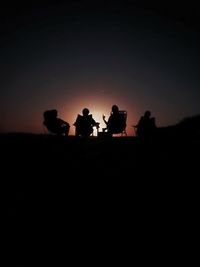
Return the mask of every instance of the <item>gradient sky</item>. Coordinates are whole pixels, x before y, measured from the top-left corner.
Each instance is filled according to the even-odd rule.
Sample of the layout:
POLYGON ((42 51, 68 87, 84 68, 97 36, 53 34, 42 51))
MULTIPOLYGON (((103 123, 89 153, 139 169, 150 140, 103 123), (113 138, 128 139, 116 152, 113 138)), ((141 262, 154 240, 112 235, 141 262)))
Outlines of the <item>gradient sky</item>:
POLYGON ((190 0, 190 6, 174 4, 161 5, 147 4, 143 1, 58 1, 36 1, 25 4, 19 1, 15 4, 4 4, 1 9, 1 51, 0 112, 0 130, 5 132, 12 131, 43 133, 43 111, 57 108, 59 117, 71 123, 70 134, 74 134, 75 130, 73 124, 77 115, 85 107, 89 108, 94 118, 101 123, 99 127, 105 127, 102 118, 102 114, 109 115, 112 105, 117 104, 120 109, 127 110, 128 114, 127 129, 129 135, 133 135, 133 126, 146 109, 151 110, 158 126, 165 126, 173 124, 185 117, 200 114, 200 26, 197 8, 190 0))

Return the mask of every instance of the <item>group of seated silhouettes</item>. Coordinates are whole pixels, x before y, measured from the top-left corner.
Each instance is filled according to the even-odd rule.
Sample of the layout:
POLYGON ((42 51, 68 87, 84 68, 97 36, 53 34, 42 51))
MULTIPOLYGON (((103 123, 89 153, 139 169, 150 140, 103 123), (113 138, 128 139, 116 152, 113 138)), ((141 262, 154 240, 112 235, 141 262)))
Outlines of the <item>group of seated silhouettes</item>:
MULTIPOLYGON (((103 130, 102 134, 108 136, 112 136, 115 134, 126 134, 126 126, 127 112, 123 110, 119 110, 119 107, 117 105, 113 105, 113 106, 109 117, 107 121, 105 115, 103 115, 103 120, 106 126, 103 130)), ((95 127, 96 127, 98 133, 100 123, 96 122, 88 108, 84 108, 82 111, 82 114, 78 114, 73 126, 75 126, 75 136, 88 137, 92 135, 95 127)), ((51 109, 53 110, 48 110, 43 113, 44 119, 43 123, 49 132, 59 135, 63 135, 68 136, 70 127, 69 123, 59 118, 58 117, 58 113, 56 109, 51 109)), ((145 138, 152 135, 156 127, 155 118, 151 116, 151 111, 146 111, 139 121, 137 125, 134 126, 136 130, 136 134, 138 137, 145 138)))

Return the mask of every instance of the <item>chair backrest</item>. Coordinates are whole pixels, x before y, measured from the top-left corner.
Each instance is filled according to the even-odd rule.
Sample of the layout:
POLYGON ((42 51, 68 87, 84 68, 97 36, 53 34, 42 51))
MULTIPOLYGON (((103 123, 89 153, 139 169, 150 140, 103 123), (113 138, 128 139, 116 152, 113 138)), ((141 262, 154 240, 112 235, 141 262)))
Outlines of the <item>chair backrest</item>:
POLYGON ((48 110, 44 111, 43 115, 44 119, 43 123, 48 130, 49 132, 56 133, 57 129, 57 126, 56 128, 55 124, 57 117, 57 110, 55 109, 51 109, 53 110, 48 110))
POLYGON ((85 116, 78 114, 78 115, 74 124, 72 124, 76 127, 75 131, 75 135, 77 136, 81 136, 90 137, 88 136, 93 135, 93 129, 95 126, 97 130, 97 134, 98 134, 99 126, 100 123, 97 122, 93 119, 92 114, 85 116))
POLYGON ((43 115, 44 117, 44 123, 46 123, 51 122, 51 121, 56 119, 57 117, 57 110, 55 109, 51 109, 53 110, 48 110, 44 111, 43 115))
POLYGON ((119 131, 121 128, 121 134, 123 134, 127 135, 126 131, 127 121, 127 111, 123 110, 120 110, 119 113, 121 117, 121 123, 120 121, 121 125, 120 127, 119 125, 119 131))
POLYGON ((107 130, 112 134, 119 134, 123 135, 123 134, 127 135, 126 131, 126 127, 127 123, 126 124, 127 118, 127 111, 123 110, 119 110, 119 115, 114 116, 112 119, 112 121, 110 121, 110 125, 108 125, 108 129, 107 130))
POLYGON ((51 109, 53 110, 46 110, 43 114, 44 119, 43 124, 47 129, 50 133, 57 134, 59 135, 62 134, 68 135, 70 126, 69 123, 66 122, 59 118, 57 118, 57 110, 55 109, 51 109))

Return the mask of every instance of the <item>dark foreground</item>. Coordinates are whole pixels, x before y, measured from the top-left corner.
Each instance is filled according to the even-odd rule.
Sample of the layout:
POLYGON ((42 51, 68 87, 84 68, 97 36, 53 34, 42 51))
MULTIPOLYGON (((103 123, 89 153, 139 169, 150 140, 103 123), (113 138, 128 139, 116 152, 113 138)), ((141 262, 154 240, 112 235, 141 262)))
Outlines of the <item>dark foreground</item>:
MULTIPOLYGON (((133 137, 121 137, 109 139, 99 139, 95 137, 86 140, 73 137, 60 137, 45 135, 19 134, 0 135, 1 155, 1 173, 2 191, 6 228, 6 238, 11 252, 9 259, 17 263, 26 264, 18 266, 31 266, 30 262, 34 261, 30 244, 37 243, 38 254, 42 252, 42 247, 57 242, 60 238, 73 247, 78 242, 84 249, 86 240, 92 243, 104 240, 104 249, 111 240, 115 242, 125 236, 132 236, 133 230, 138 243, 145 236, 150 239, 157 238, 165 239, 172 238, 172 232, 176 231, 176 238, 183 242, 188 237, 187 226, 193 231, 188 222, 196 223, 198 196, 198 156, 200 144, 197 140, 158 140, 151 143, 143 143, 133 137), (29 255, 29 261, 25 260, 25 255, 29 255), (181 234, 184 228, 184 236, 181 234), (139 233, 140 238, 136 237, 139 233)), ((91 246, 91 253, 98 253, 91 246)))

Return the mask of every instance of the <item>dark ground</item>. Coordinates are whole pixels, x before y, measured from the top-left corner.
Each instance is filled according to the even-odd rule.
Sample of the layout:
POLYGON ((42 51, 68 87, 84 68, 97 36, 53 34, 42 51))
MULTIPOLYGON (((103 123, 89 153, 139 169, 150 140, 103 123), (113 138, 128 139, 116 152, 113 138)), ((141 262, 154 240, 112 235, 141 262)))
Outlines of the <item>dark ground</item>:
POLYGON ((53 246, 61 244, 60 238, 72 248, 78 244, 84 249, 86 240, 91 244, 90 253, 97 253, 100 261, 99 250, 95 248, 95 243, 104 242, 104 256, 111 243, 118 244, 120 239, 129 238, 140 246, 144 238, 151 248, 150 239, 162 244, 163 240, 170 240, 172 248, 177 242, 183 245, 194 231, 198 216, 199 188, 198 184, 199 176, 198 168, 200 143, 196 140, 157 140, 151 143, 144 143, 133 137, 121 137, 109 139, 102 139, 94 137, 86 140, 77 138, 73 136, 65 137, 59 137, 48 135, 20 134, 2 134, 0 138, 1 152, 1 175, 3 203, 5 223, 6 242, 11 252, 9 258, 16 263, 22 263, 29 267, 35 256, 43 252, 44 247, 53 246), (36 242, 37 253, 30 247, 36 242), (29 259, 25 260, 27 254, 29 259))

